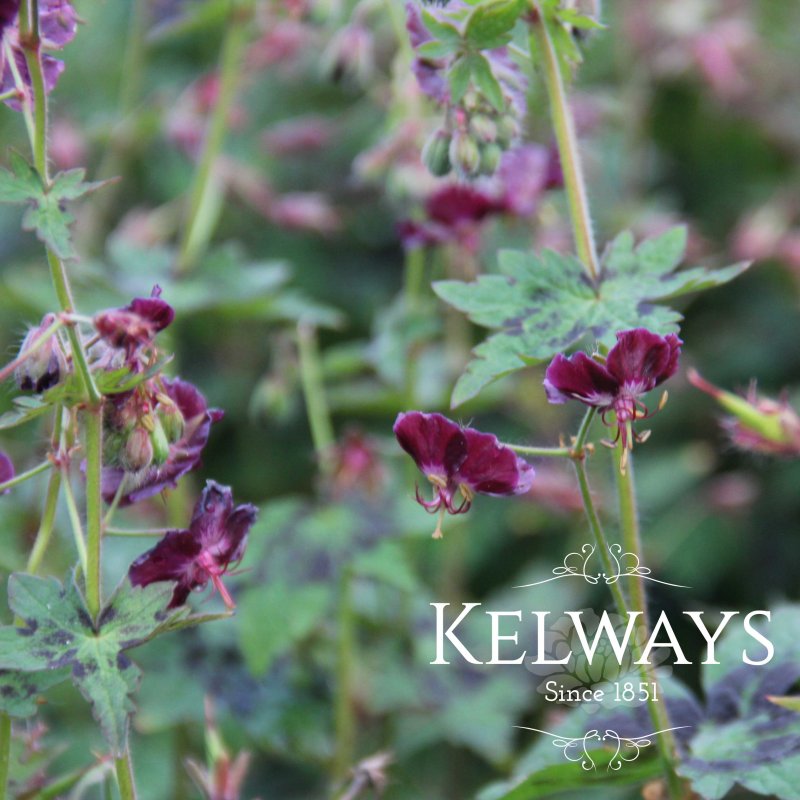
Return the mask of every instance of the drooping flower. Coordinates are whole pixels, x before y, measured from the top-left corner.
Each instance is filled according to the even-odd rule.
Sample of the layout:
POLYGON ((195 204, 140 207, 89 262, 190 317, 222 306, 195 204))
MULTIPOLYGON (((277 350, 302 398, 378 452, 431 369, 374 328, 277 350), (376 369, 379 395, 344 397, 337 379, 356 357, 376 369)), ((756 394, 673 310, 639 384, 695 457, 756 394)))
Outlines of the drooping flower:
MULTIPOLYGON (((210 433, 211 424, 223 418, 223 412, 218 409, 209 409, 205 399, 198 389, 189 382, 177 379, 159 379, 159 391, 153 395, 157 403, 148 413, 157 416, 160 425, 167 437, 167 446, 163 460, 155 459, 140 470, 125 470, 125 464, 117 460, 116 465, 104 467, 102 477, 102 491, 105 502, 112 503, 124 479, 120 506, 126 506, 156 495, 168 488, 174 488, 181 477, 198 466, 210 433), (178 423, 177 430, 170 428, 174 421, 178 423)), ((135 428, 124 431, 130 436, 134 435, 135 428)), ((151 446, 159 444, 150 439, 151 446)), ((140 453, 130 452, 134 457, 140 453)), ((112 422, 106 427, 114 427, 112 422)))
POLYGON ((777 456, 800 457, 800 416, 785 398, 774 400, 757 394, 755 383, 751 386, 745 398, 719 388, 702 378, 696 370, 690 370, 687 377, 694 386, 713 397, 731 416, 723 419, 723 425, 735 446, 743 450, 777 456))
POLYGON ((150 347, 156 335, 170 325, 174 319, 174 310, 167 302, 161 299, 161 288, 155 285, 149 298, 136 298, 126 307, 99 312, 94 319, 95 328, 105 343, 111 347, 124 350, 128 366, 133 366, 138 351, 150 347))
POLYGON ((66 359, 57 337, 51 333, 45 341, 40 341, 42 337, 55 321, 55 315, 47 313, 39 325, 29 329, 20 348, 20 357, 27 356, 15 371, 15 380, 21 391, 31 391, 39 394, 58 384, 66 371, 66 359))
POLYGON ((204 588, 210 580, 227 606, 232 609, 236 605, 220 579, 231 566, 239 562, 243 556, 249 531, 256 519, 257 509, 248 503, 234 507, 232 489, 209 480, 195 507, 189 529, 169 531, 157 545, 134 561, 129 570, 130 581, 135 586, 144 586, 157 582, 173 580, 176 584, 170 607, 184 605, 191 591, 204 588))
MULTIPOLYGON (((0 484, 6 483, 8 481, 12 480, 15 476, 15 470, 12 460, 2 451, 0 451, 0 484)), ((0 492, 0 494, 4 494, 8 492, 8 489, 4 492, 0 492)))
POLYGON ((582 352, 567 357, 562 354, 556 356, 546 370, 544 384, 549 402, 559 404, 574 399, 599 410, 605 424, 609 424, 607 416, 613 412, 618 434, 626 451, 631 448, 638 435, 632 431, 632 422, 648 417, 650 413, 640 398, 672 376, 677 370, 682 342, 675 333, 664 337, 641 328, 617 332, 617 342, 604 359, 598 355, 592 357, 582 352))
POLYGON ((430 501, 425 501, 417 487, 416 499, 429 513, 440 512, 434 538, 442 537, 441 524, 444 513, 459 514, 468 511, 476 493, 494 496, 507 496, 525 493, 530 489, 534 476, 534 468, 515 454, 510 448, 501 444, 496 436, 461 426, 440 414, 413 411, 399 414, 393 429, 398 442, 411 457, 433 486, 434 496, 430 501))

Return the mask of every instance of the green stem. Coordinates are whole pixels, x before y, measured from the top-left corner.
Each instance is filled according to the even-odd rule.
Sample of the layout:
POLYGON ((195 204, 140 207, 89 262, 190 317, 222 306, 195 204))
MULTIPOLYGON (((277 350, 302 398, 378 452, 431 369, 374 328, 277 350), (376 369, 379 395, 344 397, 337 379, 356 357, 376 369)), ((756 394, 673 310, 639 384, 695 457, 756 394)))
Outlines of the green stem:
MULTIPOLYGON (((617 462, 616 466, 620 521, 625 552, 634 553, 641 562, 643 550, 640 533, 633 471, 632 454, 626 453, 621 441, 617 445, 616 454, 617 462), (627 462, 623 462, 627 454, 627 462)), ((680 798, 684 796, 682 783, 675 771, 675 762, 676 744, 672 732, 660 734, 658 744, 666 772, 668 786, 671 798, 680 798)), ((641 613, 641 639, 645 638, 650 629, 648 617, 646 591, 643 577, 637 575, 632 578, 630 597, 632 609, 641 613)), ((650 703, 651 716, 660 731, 671 728, 667 707, 664 703, 650 703)), ((645 664, 640 667, 647 682, 659 685, 656 670, 649 664, 645 664)))
POLYGON ((537 457, 573 458, 573 448, 563 447, 544 447, 520 445, 507 443, 503 443, 504 446, 520 454, 537 457))
POLYGON ((532 23, 531 52, 539 51, 542 57, 554 131, 556 138, 570 211, 577 253, 591 279, 596 282, 599 274, 599 265, 582 165, 573 116, 569 103, 556 48, 548 28, 549 22, 543 15, 540 8, 536 6, 535 18, 532 23))
MULTIPOLYGON (((62 478, 60 469, 53 469, 50 475, 45 496, 45 503, 36 537, 27 564, 27 572, 34 574, 38 571, 52 536, 60 491, 62 478)), ((63 409, 59 404, 54 411, 53 433, 51 441, 52 450, 57 458, 61 457, 62 450, 63 418, 63 409)))
POLYGON ((128 745, 123 756, 115 760, 115 766, 118 785, 120 796, 120 800, 136 800, 137 796, 135 781, 130 752, 130 748, 128 745))
POLYGON ((345 568, 341 578, 341 584, 338 615, 336 675, 335 718, 335 746, 333 768, 334 781, 342 781, 348 774, 353 764, 355 756, 356 723, 353 704, 354 668, 356 661, 355 621, 352 596, 352 574, 349 569, 345 568))
POLYGON ((300 322, 297 331, 301 379, 307 414, 315 451, 322 470, 327 471, 330 466, 330 449, 335 440, 326 397, 315 328, 300 322))
POLYGON ((10 769, 10 754, 12 733, 11 728, 11 717, 5 712, 0 712, 0 800, 6 800, 7 794, 7 788, 10 769))
POLYGON ((170 528, 146 529, 126 529, 107 527, 104 532, 106 536, 127 537, 158 537, 163 536, 171 530, 170 528))
POLYGON ((44 472, 48 469, 52 467, 52 463, 48 460, 41 463, 35 467, 14 477, 14 478, 0 484, 0 493, 6 490, 14 487, 26 481, 31 478, 44 472))
POLYGON ((86 463, 86 497, 87 543, 86 591, 87 607, 93 618, 99 613, 101 606, 101 558, 102 536, 102 506, 101 483, 102 461, 102 408, 98 407, 86 410, 84 444, 86 463))
POLYGON ((30 77, 33 99, 33 112, 34 132, 32 146, 35 167, 47 187, 49 183, 47 156, 47 99, 41 57, 41 45, 38 28, 39 24, 38 0, 29 0, 27 7, 30 14, 20 13, 20 39, 30 77))
POLYGON ((65 500, 80 564, 85 576, 88 572, 88 562, 86 544, 79 511, 72 488, 69 474, 65 469, 62 474, 62 480, 65 500))
MULTIPOLYGON (((672 800, 678 800, 684 795, 681 782, 675 771, 674 762, 675 745, 665 705, 651 695, 648 695, 648 711, 656 731, 660 732, 656 739, 672 800)), ((606 575, 611 576, 618 574, 611 558, 608 541, 595 505, 588 479, 585 458, 574 458, 574 463, 586 516, 606 575)), ((618 614, 625 620, 629 620, 630 610, 620 586, 620 580, 615 580, 608 583, 618 614)), ((595 409, 589 409, 581 425, 576 441, 576 452, 580 452, 583 448, 595 415, 595 409)), ((647 628, 646 623, 638 627, 632 642, 634 662, 638 662, 642 659, 644 641, 647 628)), ((657 684, 657 677, 650 664, 637 664, 637 669, 643 681, 657 684)), ((633 611, 641 611, 640 607, 633 611)))
POLYGON ((213 233, 215 196, 217 189, 214 178, 214 167, 222 151, 228 119, 235 97, 243 53, 248 39, 248 24, 250 20, 253 0, 230 0, 229 15, 220 55, 219 68, 219 90, 217 102, 209 118, 205 134, 203 150, 190 192, 187 220, 180 245, 176 269, 179 274, 188 272, 205 249, 213 233))
POLYGON ((409 309, 414 309, 422 293, 424 286, 426 251, 424 247, 408 248, 405 254, 404 270, 406 303, 409 309))

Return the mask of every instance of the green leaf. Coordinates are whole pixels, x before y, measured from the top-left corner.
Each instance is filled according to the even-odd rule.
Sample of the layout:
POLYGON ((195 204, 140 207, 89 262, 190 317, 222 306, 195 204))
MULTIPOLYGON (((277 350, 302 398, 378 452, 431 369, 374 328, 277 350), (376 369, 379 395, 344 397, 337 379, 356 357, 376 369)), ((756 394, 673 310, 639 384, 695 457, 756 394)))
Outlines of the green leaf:
POLYGON ((20 672, 0 670, 0 710, 14 717, 28 717, 34 715, 39 708, 38 699, 46 690, 68 678, 70 672, 66 669, 51 670, 35 672, 20 672))
POLYGON ((70 258, 74 256, 69 227, 75 218, 64 208, 64 202, 76 199, 105 185, 109 181, 88 183, 83 181, 86 172, 81 169, 71 170, 57 174, 47 188, 34 168, 17 153, 12 150, 9 157, 11 170, 0 169, 0 202, 28 204, 21 223, 25 230, 33 232, 61 258, 70 258))
POLYGON ((460 50, 460 44, 440 41, 429 41, 424 43, 417 48, 417 53, 422 57, 428 59, 436 59, 443 58, 460 50))
POLYGON ((456 45, 460 45, 462 40, 461 34, 458 28, 451 23, 440 20, 429 11, 423 8, 422 13, 422 20, 424 25, 434 38, 442 42, 456 45))
POLYGON ((440 298, 468 315, 475 324, 497 331, 473 350, 474 357, 455 387, 452 399, 454 407, 477 395, 487 385, 530 364, 544 361, 581 343, 609 348, 614 344, 616 331, 642 326, 662 335, 679 331, 680 313, 657 303, 727 283, 747 268, 747 262, 716 270, 700 268, 676 270, 685 249, 685 229, 676 228, 635 248, 631 233, 622 233, 613 241, 602 259, 600 280, 595 285, 576 258, 546 250, 537 255, 519 251, 502 251, 499 256, 500 274, 481 276, 475 282, 443 281, 433 285, 440 298))
POLYGON ((485 56, 480 55, 470 59, 472 75, 476 85, 499 113, 505 109, 505 102, 502 88, 498 80, 495 76, 488 60, 485 56))
POLYGON ((535 800, 552 796, 553 794, 575 790, 583 790, 597 786, 625 786, 639 784, 662 775, 662 766, 658 757, 641 757, 635 761, 624 764, 624 768, 619 770, 610 769, 610 765, 615 755, 615 750, 601 749, 589 751, 595 764, 594 769, 585 770, 580 762, 571 762, 548 766, 530 776, 508 792, 499 787, 484 790, 477 800, 535 800))
POLYGON ((0 628, 0 669, 23 674, 13 680, 25 681, 25 672, 37 675, 70 672, 73 682, 89 703, 113 754, 121 755, 126 745, 130 714, 134 709, 132 698, 140 678, 140 671, 123 652, 147 641, 176 619, 187 613, 185 609, 168 610, 174 587, 172 583, 160 583, 136 589, 126 580, 109 600, 94 623, 74 579, 63 588, 57 580, 18 573, 10 576, 8 583, 9 607, 22 621, 22 625, 0 628))
POLYGON ((451 102, 455 105, 459 103, 463 98, 469 86, 470 79, 472 75, 472 59, 466 56, 462 56, 456 60, 448 73, 448 80, 451 96, 451 102))
POLYGON ((40 416, 50 408, 50 405, 34 397, 23 396, 13 399, 14 407, 0 416, 0 430, 9 429, 26 423, 40 416))
POLYGON ((511 40, 511 33, 524 7, 522 0, 490 0, 479 5, 473 10, 468 19, 465 30, 465 38, 472 47, 481 50, 492 49, 503 46, 511 40))
POLYGON ((275 581, 247 592, 240 601, 238 618, 241 647, 247 666, 254 675, 260 675, 267 671, 277 657, 287 652, 299 642, 308 637, 325 619, 331 603, 331 589, 324 585, 291 585, 284 582, 275 581))

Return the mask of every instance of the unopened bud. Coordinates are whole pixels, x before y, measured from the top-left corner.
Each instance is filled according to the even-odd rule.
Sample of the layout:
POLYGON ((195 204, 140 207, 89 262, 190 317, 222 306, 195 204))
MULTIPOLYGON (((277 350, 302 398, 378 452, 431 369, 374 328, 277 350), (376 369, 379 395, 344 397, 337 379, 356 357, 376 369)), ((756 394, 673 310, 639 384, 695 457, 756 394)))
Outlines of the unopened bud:
POLYGON ((746 398, 721 389, 708 382, 694 370, 690 370, 687 377, 691 383, 714 398, 722 407, 734 416, 725 421, 725 426, 728 430, 735 445, 742 449, 776 455, 793 456, 800 456, 800 415, 785 401, 778 401, 758 396, 753 387, 746 398))
POLYGON ((150 433, 145 426, 136 426, 131 430, 119 454, 120 466, 127 472, 135 473, 143 470, 150 466, 153 461, 154 453, 150 433))
POLYGON ((451 135, 442 128, 431 135, 424 146, 422 152, 422 161, 433 176, 442 177, 450 173, 452 166, 449 154, 449 149, 451 141, 451 135))
POLYGON ((477 114, 472 117, 470 121, 470 129, 475 136, 480 140, 484 142, 494 142, 497 137, 497 124, 492 118, 484 114, 477 114))
POLYGON ((490 176, 494 174, 498 167, 503 154, 502 148, 497 143, 489 143, 481 146, 480 173, 484 175, 490 176))
POLYGON ((172 401, 165 403, 160 401, 157 412, 160 422, 168 442, 173 443, 177 442, 183 434, 185 425, 185 420, 180 410, 172 401))
POLYGON ((157 466, 161 466, 169 458, 170 444, 159 417, 154 417, 151 431, 150 432, 150 440, 152 448, 152 462, 157 466))
POLYGON ((15 380, 20 390, 41 393, 58 384, 66 369, 66 361, 59 342, 54 333, 50 335, 42 342, 42 336, 55 321, 54 314, 46 314, 39 326, 30 329, 24 339, 20 349, 20 356, 26 359, 15 369, 15 380))
POLYGON ((498 143, 507 148, 511 143, 519 137, 520 133, 520 125, 514 116, 507 114, 499 119, 496 124, 497 138, 498 143))
POLYGON ((449 150, 450 160, 455 168, 462 177, 471 178, 476 176, 479 172, 481 155, 477 143, 469 134, 463 131, 458 131, 453 136, 449 150))

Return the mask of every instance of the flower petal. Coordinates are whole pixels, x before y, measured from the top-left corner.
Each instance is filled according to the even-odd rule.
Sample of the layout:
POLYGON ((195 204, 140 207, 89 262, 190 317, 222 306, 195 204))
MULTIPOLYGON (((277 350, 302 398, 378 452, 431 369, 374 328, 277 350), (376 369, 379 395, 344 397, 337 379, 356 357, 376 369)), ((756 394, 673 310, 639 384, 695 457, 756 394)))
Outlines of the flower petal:
POLYGON ((467 447, 466 438, 460 426, 438 413, 428 414, 416 411, 399 413, 393 429, 397 439, 401 446, 414 460, 420 470, 427 475, 437 475, 443 478, 448 478, 460 467, 467 455, 467 447))
POLYGON ((607 361, 608 371, 630 394, 637 395, 648 392, 674 374, 677 368, 682 341, 673 333, 666 338, 642 328, 638 328, 617 333, 617 344, 610 350, 607 361))
MULTIPOLYGON (((12 480, 15 476, 15 470, 12 460, 2 451, 0 451, 0 484, 12 480)), ((6 494, 10 490, 0 493, 1 494, 6 494)))
POLYGON ((496 496, 520 494, 529 491, 534 477, 534 470, 532 466, 519 457, 509 448, 501 444, 496 436, 478 431, 468 427, 464 431, 467 441, 468 454, 453 480, 460 484, 465 484, 475 492, 496 496))
POLYGON ((201 551, 200 542, 188 531, 175 530, 169 532, 152 548, 134 561, 129 570, 130 581, 135 586, 143 586, 162 581, 173 581, 177 584, 170 606, 174 607, 183 603, 191 590, 206 583, 208 578, 203 579, 203 573, 196 570, 195 561, 201 551))
POLYGON ((571 398, 592 406, 602 408, 610 406, 620 389, 620 384, 609 372, 606 368, 583 352, 579 352, 570 357, 559 354, 555 357, 546 370, 544 384, 549 403, 560 404, 571 398))

